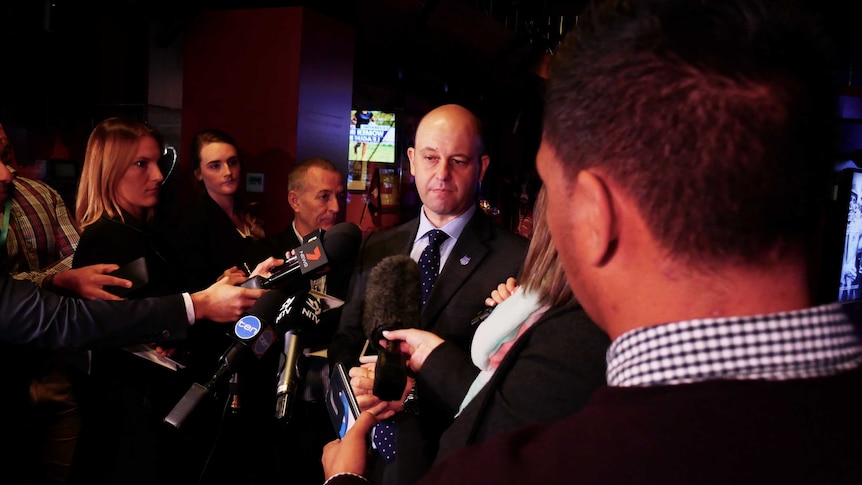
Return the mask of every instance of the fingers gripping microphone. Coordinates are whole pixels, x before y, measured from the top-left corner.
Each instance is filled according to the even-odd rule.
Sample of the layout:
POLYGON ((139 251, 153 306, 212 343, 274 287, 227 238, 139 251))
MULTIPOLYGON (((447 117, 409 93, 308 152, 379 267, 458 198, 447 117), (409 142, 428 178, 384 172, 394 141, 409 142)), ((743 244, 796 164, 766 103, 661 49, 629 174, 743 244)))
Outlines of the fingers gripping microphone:
POLYGON ((346 222, 334 225, 328 232, 319 229, 305 238, 305 243, 295 249, 295 255, 287 259, 284 264, 274 271, 269 278, 255 276, 238 285, 248 288, 276 288, 285 290, 289 292, 299 291, 307 287, 307 281, 317 278, 325 274, 334 266, 350 264, 358 251, 362 239, 361 231, 357 225, 346 222))
POLYGON ((372 393, 382 400, 388 401, 401 399, 407 380, 406 357, 399 351, 397 342, 387 342, 386 348, 381 348, 379 341, 383 339, 382 331, 415 326, 420 321, 421 297, 421 281, 419 268, 416 262, 405 255, 398 255, 384 258, 371 271, 366 289, 363 317, 363 327, 368 338, 378 347, 379 353, 375 369, 375 379, 372 393))

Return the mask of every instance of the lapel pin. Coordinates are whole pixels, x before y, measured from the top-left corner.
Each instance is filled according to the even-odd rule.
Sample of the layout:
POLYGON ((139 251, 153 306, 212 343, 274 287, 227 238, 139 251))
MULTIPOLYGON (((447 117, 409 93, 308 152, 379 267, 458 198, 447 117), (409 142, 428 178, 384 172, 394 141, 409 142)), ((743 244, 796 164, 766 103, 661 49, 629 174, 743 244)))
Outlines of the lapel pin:
POLYGON ((467 266, 465 265, 469 264, 471 258, 470 257, 465 255, 460 260, 460 264, 463 266, 467 266))

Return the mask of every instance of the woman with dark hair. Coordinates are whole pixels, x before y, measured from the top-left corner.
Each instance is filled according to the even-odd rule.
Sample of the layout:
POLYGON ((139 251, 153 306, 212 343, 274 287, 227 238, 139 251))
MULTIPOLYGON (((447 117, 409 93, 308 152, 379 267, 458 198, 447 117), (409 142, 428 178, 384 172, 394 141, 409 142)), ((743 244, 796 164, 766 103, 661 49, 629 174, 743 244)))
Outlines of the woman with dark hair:
POLYGON ((183 209, 176 240, 177 251, 181 258, 185 275, 194 288, 204 288, 224 274, 243 270, 247 272, 268 255, 254 250, 254 241, 264 238, 264 228, 240 195, 241 166, 237 145, 230 135, 220 130, 210 129, 198 133, 194 138, 191 146, 192 174, 200 190, 200 195, 193 205, 183 209))

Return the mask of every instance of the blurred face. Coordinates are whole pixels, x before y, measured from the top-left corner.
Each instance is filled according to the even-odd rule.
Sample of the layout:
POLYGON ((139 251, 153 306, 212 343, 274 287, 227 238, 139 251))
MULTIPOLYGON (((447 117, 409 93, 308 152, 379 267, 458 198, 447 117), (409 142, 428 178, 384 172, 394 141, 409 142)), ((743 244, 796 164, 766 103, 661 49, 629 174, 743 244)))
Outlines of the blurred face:
POLYGON ((304 180, 299 189, 290 191, 289 196, 289 202, 295 214, 295 225, 297 230, 303 237, 319 228, 327 230, 337 223, 338 216, 344 196, 344 190, 340 173, 329 171, 316 167, 311 167, 307 172, 304 180))
POLYGON ((12 179, 14 178, 11 172, 8 168, 4 163, 0 162, 0 202, 5 202, 10 195, 10 190, 12 179))
POLYGON ((117 192, 117 197, 119 205, 133 216, 140 220, 142 219, 146 209, 155 207, 158 202, 159 191, 163 177, 158 165, 161 153, 160 147, 154 138, 147 136, 140 138, 134 162, 128 167, 118 183, 117 192))
POLYGON ((240 165, 236 149, 231 144, 219 142, 206 144, 200 151, 201 162, 195 172, 198 180, 202 181, 209 195, 214 198, 221 196, 231 196, 235 194, 239 185, 240 165))
POLYGON ((415 146, 408 149, 411 171, 427 217, 435 226, 440 227, 466 211, 475 203, 476 191, 489 163, 489 158, 479 154, 479 136, 469 113, 462 109, 438 109, 426 116, 420 124, 416 132, 415 146))

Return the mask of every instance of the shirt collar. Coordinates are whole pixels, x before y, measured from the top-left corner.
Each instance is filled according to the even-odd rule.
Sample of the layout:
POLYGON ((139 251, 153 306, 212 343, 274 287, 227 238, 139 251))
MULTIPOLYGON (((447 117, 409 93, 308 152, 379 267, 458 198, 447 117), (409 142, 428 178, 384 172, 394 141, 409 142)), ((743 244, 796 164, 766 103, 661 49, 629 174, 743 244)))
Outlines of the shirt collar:
POLYGON ((690 320, 636 329, 625 333, 614 341, 608 351, 607 383, 612 386, 647 386, 680 384, 719 379, 741 380, 746 379, 781 380, 833 375, 859 366, 862 361, 862 339, 838 302, 806 309, 772 314, 738 317, 690 320))
POLYGON ((419 220, 419 227, 414 240, 414 244, 427 234, 429 230, 438 229, 443 230, 453 241, 457 240, 465 227, 476 211, 475 203, 466 211, 454 219, 443 226, 438 228, 432 224, 425 214, 424 205, 420 211, 419 220))

